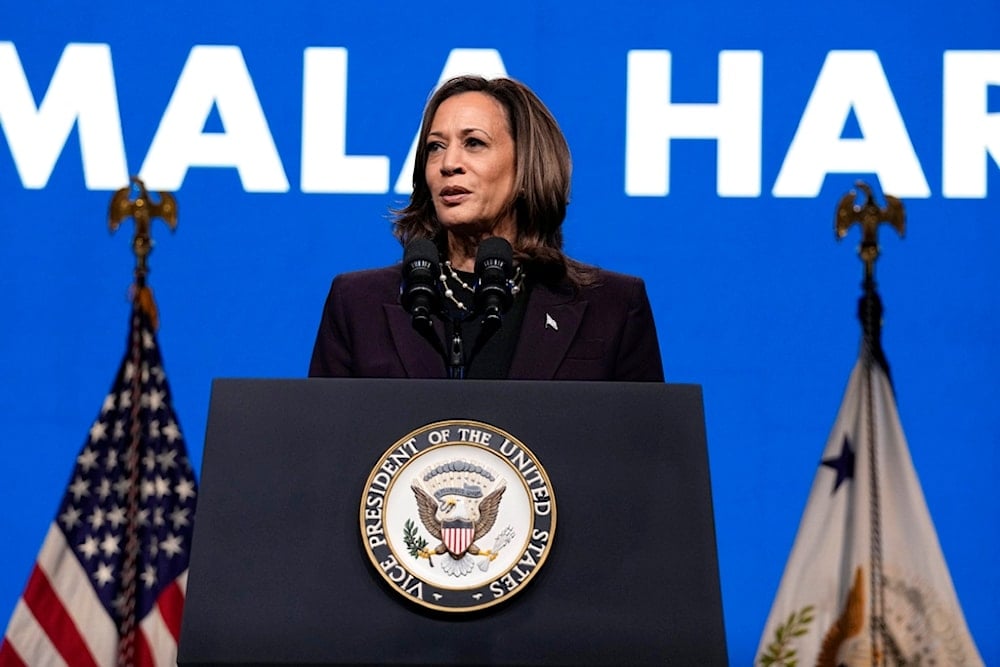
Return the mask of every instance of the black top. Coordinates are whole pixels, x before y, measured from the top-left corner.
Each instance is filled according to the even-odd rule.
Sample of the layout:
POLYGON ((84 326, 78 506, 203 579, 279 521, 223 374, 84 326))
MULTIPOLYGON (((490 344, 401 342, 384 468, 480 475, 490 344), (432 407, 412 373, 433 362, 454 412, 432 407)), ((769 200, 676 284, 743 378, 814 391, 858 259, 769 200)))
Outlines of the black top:
MULTIPOLYGON (((444 298, 445 313, 444 318, 449 340, 456 322, 461 334, 466 366, 465 377, 471 379, 508 379, 512 359, 515 352, 524 316, 527 300, 527 285, 516 295, 510 308, 504 313, 501 328, 495 331, 482 326, 482 318, 478 315, 472 315, 474 294, 463 287, 449 276, 446 284, 453 292, 454 297, 465 305, 466 310, 460 310, 450 299, 444 298)), ((468 285, 474 285, 477 279, 474 273, 455 270, 456 275, 468 285)))

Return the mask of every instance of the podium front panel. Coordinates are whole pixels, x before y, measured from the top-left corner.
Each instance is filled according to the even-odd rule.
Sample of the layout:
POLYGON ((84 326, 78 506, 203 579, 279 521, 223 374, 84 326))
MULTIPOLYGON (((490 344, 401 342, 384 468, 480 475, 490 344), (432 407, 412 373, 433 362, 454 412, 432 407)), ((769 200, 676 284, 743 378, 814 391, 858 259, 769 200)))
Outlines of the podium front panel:
POLYGON ((180 664, 566 664, 727 664, 701 392, 698 386, 636 383, 335 379, 283 380, 219 379, 213 385, 179 658, 180 664), (370 563, 359 531, 359 508, 366 480, 384 452, 403 436, 430 423, 453 419, 481 421, 513 434, 536 455, 548 474, 557 504, 557 524, 547 561, 530 582, 511 599, 486 610, 455 614, 426 609, 393 592, 370 563))

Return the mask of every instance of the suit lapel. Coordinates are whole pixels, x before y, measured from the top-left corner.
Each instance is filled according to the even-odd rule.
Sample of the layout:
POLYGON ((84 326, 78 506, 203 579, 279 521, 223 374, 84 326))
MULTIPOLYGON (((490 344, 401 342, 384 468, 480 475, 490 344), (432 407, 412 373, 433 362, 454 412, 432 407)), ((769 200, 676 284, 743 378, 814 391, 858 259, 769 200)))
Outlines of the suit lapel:
MULTIPOLYGON (((414 329, 411 317, 398 303, 385 303, 383 306, 389 326, 392 339, 407 377, 416 378, 435 378, 444 377, 444 361, 441 351, 414 329)), ((435 318, 435 333, 440 341, 444 340, 444 332, 442 323, 435 318)))
POLYGON ((510 371, 510 378, 546 380, 553 379, 575 336, 587 308, 587 301, 575 300, 571 292, 557 292, 537 284, 531 291, 510 371))

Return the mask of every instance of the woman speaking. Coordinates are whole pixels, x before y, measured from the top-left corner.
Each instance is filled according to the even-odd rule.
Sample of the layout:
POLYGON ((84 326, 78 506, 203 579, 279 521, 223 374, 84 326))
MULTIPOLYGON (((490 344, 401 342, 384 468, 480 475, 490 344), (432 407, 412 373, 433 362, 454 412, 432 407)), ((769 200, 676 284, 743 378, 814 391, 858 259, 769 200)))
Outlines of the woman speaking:
POLYGON ((563 254, 562 227, 570 191, 571 163, 567 142, 550 112, 531 90, 513 79, 464 76, 449 80, 433 94, 424 112, 417 146, 412 195, 407 206, 395 214, 394 233, 406 249, 402 265, 343 274, 334 278, 323 312, 309 370, 314 377, 375 377, 663 381, 663 370, 652 313, 643 280, 578 263, 563 254))

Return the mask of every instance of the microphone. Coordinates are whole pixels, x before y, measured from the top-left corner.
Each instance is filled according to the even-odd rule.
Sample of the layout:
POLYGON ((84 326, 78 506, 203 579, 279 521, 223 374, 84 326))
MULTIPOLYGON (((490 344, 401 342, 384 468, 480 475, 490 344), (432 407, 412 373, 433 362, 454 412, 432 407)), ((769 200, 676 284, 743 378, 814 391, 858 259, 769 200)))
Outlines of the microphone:
POLYGON ((433 326, 432 316, 438 310, 440 299, 438 288, 438 278, 440 271, 438 249, 430 239, 419 238, 412 241, 407 245, 404 252, 400 298, 403 308, 411 314, 414 328, 421 330, 430 330, 433 326))
POLYGON ((513 252, 510 243, 501 237, 489 237, 480 243, 477 253, 475 268, 478 277, 474 299, 476 310, 483 314, 483 327, 499 327, 502 322, 502 315, 511 305, 513 298, 511 292, 511 280, 513 276, 513 252))

